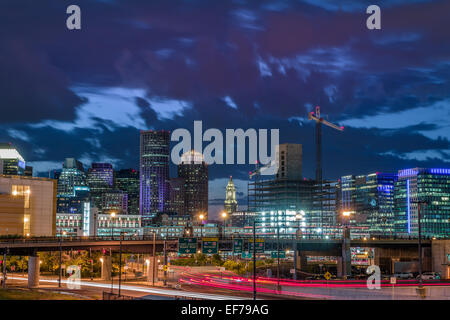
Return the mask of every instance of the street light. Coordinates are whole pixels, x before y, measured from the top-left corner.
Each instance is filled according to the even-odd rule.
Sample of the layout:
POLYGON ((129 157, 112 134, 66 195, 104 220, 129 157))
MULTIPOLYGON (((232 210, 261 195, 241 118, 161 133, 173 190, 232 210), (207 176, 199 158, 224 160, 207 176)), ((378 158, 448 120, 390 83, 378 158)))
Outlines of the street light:
POLYGON ((225 229, 226 227, 226 219, 228 215, 227 212, 225 212, 225 211, 221 213, 221 215, 223 219, 223 236, 225 239, 226 235, 225 229))
POLYGON ((200 214, 198 215, 200 216, 198 216, 200 220, 201 233, 201 237, 203 237, 203 220, 205 219, 205 215, 202 213, 200 214))
POLYGON ((113 240, 113 230, 114 224, 113 226, 114 221, 113 219, 115 218, 116 214, 115 212, 111 212, 110 216, 111 214, 111 240, 113 240))
POLYGON ((60 233, 59 246, 59 274, 58 287, 61 288, 62 269, 62 238, 63 234, 64 236, 66 235, 66 231, 63 231, 61 235, 60 233))
POLYGON ((422 269, 422 251, 421 222, 421 207, 424 203, 424 205, 428 205, 429 204, 429 200, 419 200, 419 199, 415 201, 411 201, 414 203, 417 203, 418 207, 418 244, 419 264, 419 286, 418 288, 421 292, 423 295, 424 287, 423 289, 422 269))
POLYGON ((349 227, 350 223, 349 223, 350 221, 350 217, 352 213, 351 211, 344 211, 343 210, 342 215, 344 219, 343 218, 344 234, 344 238, 345 236, 345 230, 349 227))
POLYGON ((122 237, 127 234, 126 233, 121 231, 120 234, 120 239, 119 256, 119 282, 118 295, 120 298, 121 288, 121 279, 122 261, 122 237))

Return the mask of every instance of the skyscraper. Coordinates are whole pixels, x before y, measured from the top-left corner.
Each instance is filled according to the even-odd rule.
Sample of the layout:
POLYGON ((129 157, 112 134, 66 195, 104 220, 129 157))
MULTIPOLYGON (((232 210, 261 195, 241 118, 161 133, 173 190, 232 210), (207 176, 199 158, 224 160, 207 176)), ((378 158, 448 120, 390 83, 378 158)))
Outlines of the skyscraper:
POLYGON ((190 215, 194 220, 201 211, 206 217, 208 213, 208 168, 206 163, 204 162, 203 155, 193 150, 182 155, 180 163, 178 166, 178 177, 183 178, 184 179, 185 193, 185 213, 190 215))
POLYGON ((106 214, 115 213, 121 215, 128 214, 128 196, 126 192, 118 190, 103 192, 101 196, 101 202, 102 214, 106 214))
POLYGON ((87 182, 92 192, 102 191, 106 189, 112 188, 113 184, 113 169, 111 164, 107 163, 92 163, 91 168, 88 169, 87 178, 87 182))
POLYGON ((225 211, 229 214, 233 213, 233 212, 237 211, 237 206, 238 206, 236 198, 236 189, 233 181, 231 175, 230 178, 226 188, 226 192, 225 207, 225 211))
POLYGON ((170 212, 175 213, 178 215, 185 215, 185 183, 183 178, 169 178, 169 202, 167 206, 167 211, 170 212))
POLYGON ((26 167, 24 158, 20 154, 15 147, 14 147, 9 143, 0 143, 0 174, 11 175, 24 175, 26 167))
POLYGON ((148 223, 151 218, 155 217, 158 212, 164 212, 166 202, 167 204, 168 192, 169 166, 170 140, 170 132, 162 130, 158 131, 151 130, 149 131, 141 131, 140 136, 140 213, 142 216, 142 221, 144 225, 148 223))
POLYGON ((58 196, 74 196, 74 186, 87 186, 86 175, 82 163, 77 160, 73 158, 66 158, 63 164, 63 168, 58 178, 57 191, 58 196))
POLYGON ((114 188, 118 190, 122 190, 128 194, 128 214, 133 215, 139 215, 139 172, 134 169, 122 169, 114 172, 114 188))
POLYGON ((91 168, 88 169, 87 178, 87 183, 90 189, 93 205, 101 210, 103 202, 102 201, 102 197, 103 193, 111 191, 113 186, 113 169, 111 164, 107 163, 92 163, 91 168))

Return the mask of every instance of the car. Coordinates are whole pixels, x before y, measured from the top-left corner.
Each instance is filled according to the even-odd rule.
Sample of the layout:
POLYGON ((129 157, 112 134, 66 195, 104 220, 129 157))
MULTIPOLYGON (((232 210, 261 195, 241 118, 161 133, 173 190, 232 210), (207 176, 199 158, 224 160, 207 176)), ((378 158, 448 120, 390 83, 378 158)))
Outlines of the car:
POLYGON ((395 277, 399 279, 413 279, 414 277, 412 273, 410 272, 398 272, 393 275, 393 277, 395 277))
MULTIPOLYGON (((422 280, 436 280, 441 278, 439 273, 435 272, 426 272, 422 274, 422 280)), ((415 278, 420 279, 420 275, 419 275, 415 278)))

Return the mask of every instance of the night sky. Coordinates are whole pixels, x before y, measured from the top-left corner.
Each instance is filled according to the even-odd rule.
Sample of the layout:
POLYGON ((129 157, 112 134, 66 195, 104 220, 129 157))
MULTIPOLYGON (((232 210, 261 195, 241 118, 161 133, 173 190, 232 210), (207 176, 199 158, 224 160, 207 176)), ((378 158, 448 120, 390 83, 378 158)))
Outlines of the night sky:
MULTIPOLYGON (((345 0, 263 1, 210 1, 92 0, 88 1, 38 0, 0 0, 0 142, 12 142, 38 175, 46 176, 49 169, 60 169, 65 157, 76 157, 88 168, 92 162, 111 162, 116 169, 132 167, 137 169, 139 164, 139 129, 193 129, 193 120, 202 120, 204 129, 280 128, 280 142, 303 143, 304 176, 314 177, 314 124, 307 120, 307 113, 317 104, 330 121, 346 127, 343 133, 324 127, 324 177, 332 179, 349 174, 365 174, 377 171, 395 172, 399 169, 413 167, 450 167, 450 1, 391 0, 378 2, 345 0), (80 5, 82 15, 82 30, 66 29, 66 7, 71 4, 80 5), (382 30, 366 29, 366 9, 371 3, 381 6, 382 30)), ((238 202, 245 206, 249 165, 211 165, 210 169, 210 194, 211 214, 223 203, 227 178, 232 175, 238 189, 238 202)))

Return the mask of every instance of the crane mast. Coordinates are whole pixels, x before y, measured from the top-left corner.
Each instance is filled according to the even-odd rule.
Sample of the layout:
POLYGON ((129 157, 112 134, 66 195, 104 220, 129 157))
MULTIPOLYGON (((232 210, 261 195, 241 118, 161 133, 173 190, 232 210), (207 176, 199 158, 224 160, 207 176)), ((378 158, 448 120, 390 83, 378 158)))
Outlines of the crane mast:
POLYGON ((316 152, 316 168, 315 177, 319 187, 320 211, 320 218, 321 228, 323 231, 323 188, 322 165, 322 124, 332 128, 339 131, 344 131, 344 126, 338 126, 328 121, 321 117, 320 110, 320 106, 315 106, 315 112, 311 111, 308 115, 308 119, 316 122, 315 134, 316 152))

